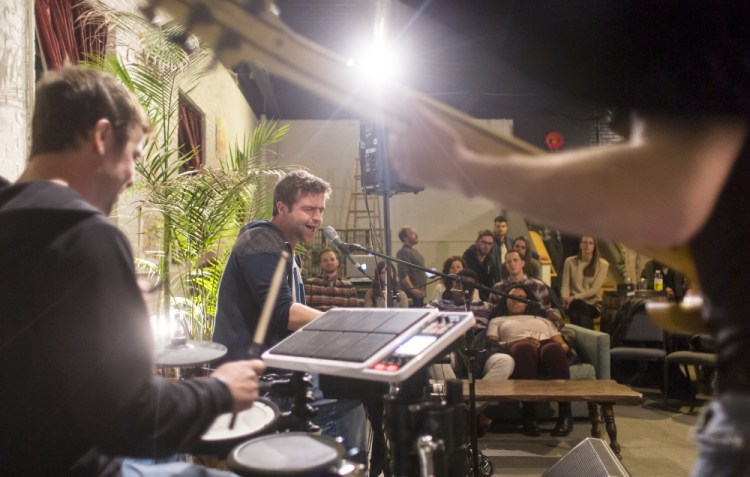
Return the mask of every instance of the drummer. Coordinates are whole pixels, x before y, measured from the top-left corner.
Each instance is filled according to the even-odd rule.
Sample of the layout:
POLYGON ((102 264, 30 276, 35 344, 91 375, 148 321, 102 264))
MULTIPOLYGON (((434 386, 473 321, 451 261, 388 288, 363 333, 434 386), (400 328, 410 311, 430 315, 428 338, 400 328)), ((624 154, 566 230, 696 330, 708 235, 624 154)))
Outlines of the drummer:
POLYGON ((265 369, 260 361, 238 361, 221 366, 209 378, 175 383, 153 376, 153 341, 145 304, 136 282, 132 253, 126 237, 107 219, 122 190, 133 182, 134 162, 140 158, 144 136, 149 132, 145 114, 129 91, 107 74, 77 67, 67 67, 44 75, 38 86, 33 116, 31 152, 26 169, 15 184, 0 189, 0 306, 4 317, 0 333, 0 359, 3 363, 0 407, 4 412, 0 444, 0 468, 8 475, 110 475, 121 471, 121 456, 157 458, 189 450, 219 414, 247 409, 258 396, 258 377, 265 369))

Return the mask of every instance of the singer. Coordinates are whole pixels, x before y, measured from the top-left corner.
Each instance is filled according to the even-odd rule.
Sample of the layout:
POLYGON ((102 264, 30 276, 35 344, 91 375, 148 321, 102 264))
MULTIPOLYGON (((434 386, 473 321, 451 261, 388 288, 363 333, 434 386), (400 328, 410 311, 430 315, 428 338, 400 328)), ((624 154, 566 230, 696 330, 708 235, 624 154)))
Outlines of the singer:
MULTIPOLYGON (((228 351, 223 359, 234 360, 244 358, 251 343, 263 307, 273 274, 282 251, 287 251, 291 257, 272 314, 264 344, 269 348, 321 315, 321 312, 307 306, 305 293, 300 274, 300 260, 293 252, 297 244, 311 241, 321 225, 326 202, 331 192, 330 185, 325 181, 307 172, 299 170, 290 173, 280 180, 274 190, 272 219, 252 222, 242 229, 234 245, 220 283, 213 340, 226 346, 228 351)), ((339 401, 327 400, 314 403, 320 412, 313 422, 323 428, 323 433, 332 437, 342 436, 346 446, 364 448, 364 411, 359 401, 339 401)), ((313 392, 317 399, 322 396, 316 387, 313 392)))

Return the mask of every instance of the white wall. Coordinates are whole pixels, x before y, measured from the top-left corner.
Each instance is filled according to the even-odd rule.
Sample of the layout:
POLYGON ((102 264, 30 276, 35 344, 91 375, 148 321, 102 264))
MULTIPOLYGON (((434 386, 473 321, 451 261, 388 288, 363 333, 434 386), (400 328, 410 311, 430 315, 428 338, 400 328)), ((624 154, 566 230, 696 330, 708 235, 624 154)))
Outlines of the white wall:
MULTIPOLYGON (((421 242, 418 248, 424 256, 426 266, 440 269, 444 260, 451 255, 460 255, 474 241, 479 230, 493 227, 493 218, 503 209, 500 205, 484 199, 468 199, 457 193, 427 189, 417 194, 400 194, 391 198, 391 234, 394 254, 402 244, 396 236, 400 227, 409 224, 417 229, 421 242)), ((334 190, 327 207, 324 224, 344 229, 350 196, 359 185, 354 182, 355 167, 358 156, 359 132, 359 120, 342 121, 292 121, 289 134, 279 145, 279 161, 283 164, 298 164, 306 166, 315 174, 329 181, 334 190)), ((496 120, 488 122, 491 127, 506 133, 512 133, 512 122, 508 120, 496 120)))
POLYGON ((30 123, 33 100, 34 76, 33 63, 34 59, 33 40, 33 2, 26 0, 4 0, 0 6, 0 175, 10 180, 15 180, 22 173, 28 153, 30 123))

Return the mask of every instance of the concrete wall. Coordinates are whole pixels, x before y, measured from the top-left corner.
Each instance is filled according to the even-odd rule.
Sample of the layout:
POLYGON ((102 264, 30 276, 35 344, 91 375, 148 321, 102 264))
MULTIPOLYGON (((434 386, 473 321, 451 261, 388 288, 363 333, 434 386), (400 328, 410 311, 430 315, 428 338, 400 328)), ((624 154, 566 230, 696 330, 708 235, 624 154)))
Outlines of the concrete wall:
POLYGON ((0 175, 10 180, 15 180, 23 170, 28 153, 29 137, 28 133, 33 101, 34 73, 33 20, 33 2, 26 0, 4 0, 0 6, 0 175))
MULTIPOLYGON (((426 266, 440 269, 444 260, 451 255, 460 255, 474 241, 479 230, 492 227, 494 218, 504 209, 501 205, 485 199, 468 199, 458 193, 427 189, 417 194, 400 194, 391 198, 391 234, 393 245, 393 254, 402 246, 397 236, 399 227, 409 224, 417 229, 421 242, 418 248, 424 256, 426 266)), ((306 166, 315 174, 331 182, 333 193, 328 205, 323 224, 344 229, 351 194, 360 186, 354 180, 356 163, 358 159, 359 121, 341 120, 337 121, 292 121, 290 127, 290 134, 279 144, 279 162, 286 164, 298 164, 306 166)), ((506 133, 512 133, 512 122, 507 120, 488 121, 491 127, 506 133)), ((527 232, 523 230, 514 232, 511 220, 511 234, 516 235, 527 232)))

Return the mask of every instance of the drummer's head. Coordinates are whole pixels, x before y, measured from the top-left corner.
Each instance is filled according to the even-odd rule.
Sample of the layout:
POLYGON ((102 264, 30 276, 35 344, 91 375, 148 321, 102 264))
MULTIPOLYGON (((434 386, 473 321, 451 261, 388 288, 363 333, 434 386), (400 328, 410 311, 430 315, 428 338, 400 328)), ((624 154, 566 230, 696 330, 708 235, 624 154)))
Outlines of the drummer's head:
POLYGON ((311 242, 321 224, 326 202, 331 192, 331 187, 327 182, 303 170, 298 170, 290 173, 280 180, 274 191, 273 223, 279 228, 287 241, 293 246, 301 242, 311 242))

